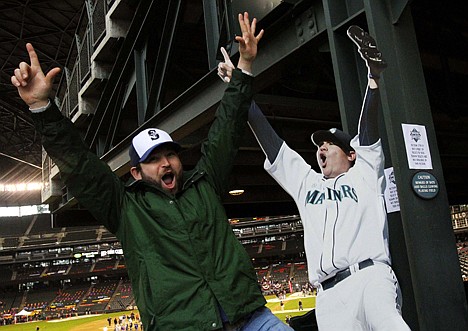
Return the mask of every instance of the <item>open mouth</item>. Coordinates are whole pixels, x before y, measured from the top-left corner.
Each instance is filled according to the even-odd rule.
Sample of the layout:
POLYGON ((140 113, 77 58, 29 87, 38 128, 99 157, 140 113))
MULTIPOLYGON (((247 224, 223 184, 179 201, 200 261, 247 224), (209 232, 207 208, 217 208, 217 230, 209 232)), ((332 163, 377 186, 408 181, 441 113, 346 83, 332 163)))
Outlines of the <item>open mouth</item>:
POLYGON ((173 185, 174 179, 174 174, 170 173, 166 173, 168 174, 165 174, 162 178, 163 183, 167 186, 169 187, 169 186, 173 185))
POLYGON ((320 154, 320 158, 322 167, 324 167, 326 165, 326 161, 327 157, 323 154, 320 154))

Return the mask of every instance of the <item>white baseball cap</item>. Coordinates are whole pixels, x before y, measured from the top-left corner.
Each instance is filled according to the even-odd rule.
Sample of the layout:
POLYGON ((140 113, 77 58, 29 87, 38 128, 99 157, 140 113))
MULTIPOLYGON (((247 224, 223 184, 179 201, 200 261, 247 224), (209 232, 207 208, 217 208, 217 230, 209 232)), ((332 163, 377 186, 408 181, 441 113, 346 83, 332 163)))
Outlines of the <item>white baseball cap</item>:
POLYGON ((178 143, 174 142, 168 133, 162 130, 155 128, 151 128, 143 130, 139 133, 132 139, 132 143, 129 149, 130 163, 131 166, 135 166, 142 162, 144 162, 151 153, 155 148, 164 144, 170 145, 175 151, 179 151, 181 147, 178 143))

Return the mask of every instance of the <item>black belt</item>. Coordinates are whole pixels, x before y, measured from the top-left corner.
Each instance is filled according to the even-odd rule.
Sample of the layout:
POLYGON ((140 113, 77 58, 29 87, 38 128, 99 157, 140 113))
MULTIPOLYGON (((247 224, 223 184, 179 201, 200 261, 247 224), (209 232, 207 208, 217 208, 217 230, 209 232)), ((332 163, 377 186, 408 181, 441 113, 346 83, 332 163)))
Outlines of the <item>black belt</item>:
MULTIPOLYGON (((333 287, 343 280, 350 276, 352 273, 350 269, 351 268, 348 268, 338 272, 332 277, 321 282, 322 290, 326 290, 333 287)), ((367 267, 374 265, 374 262, 370 259, 368 259, 358 263, 358 270, 361 270, 367 267)))

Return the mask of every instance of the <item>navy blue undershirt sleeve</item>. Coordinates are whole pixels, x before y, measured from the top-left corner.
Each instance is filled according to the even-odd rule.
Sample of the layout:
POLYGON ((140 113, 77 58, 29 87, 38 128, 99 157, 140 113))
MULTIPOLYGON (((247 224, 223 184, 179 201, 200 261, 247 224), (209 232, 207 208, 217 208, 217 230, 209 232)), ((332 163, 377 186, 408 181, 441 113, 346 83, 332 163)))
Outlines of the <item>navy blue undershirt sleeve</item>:
POLYGON ((248 114, 248 123, 253 133, 270 163, 274 163, 275 160, 284 141, 284 140, 279 137, 270 124, 260 109, 254 101, 252 101, 248 114))
POLYGON ((362 108, 359 125, 359 140, 361 146, 369 146, 375 143, 379 139, 378 124, 378 109, 380 101, 380 96, 379 89, 371 89, 368 85, 364 101, 362 108))

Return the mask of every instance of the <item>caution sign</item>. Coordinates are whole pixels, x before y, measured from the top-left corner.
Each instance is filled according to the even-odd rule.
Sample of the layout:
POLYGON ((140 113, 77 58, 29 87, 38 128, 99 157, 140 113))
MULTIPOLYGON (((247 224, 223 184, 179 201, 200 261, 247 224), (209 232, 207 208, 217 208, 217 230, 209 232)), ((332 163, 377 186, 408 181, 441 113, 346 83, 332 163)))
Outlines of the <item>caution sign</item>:
POLYGON ((412 181, 412 188, 416 195, 424 199, 432 199, 438 194, 439 190, 439 184, 435 176, 430 173, 426 172, 418 172, 413 176, 412 181))

